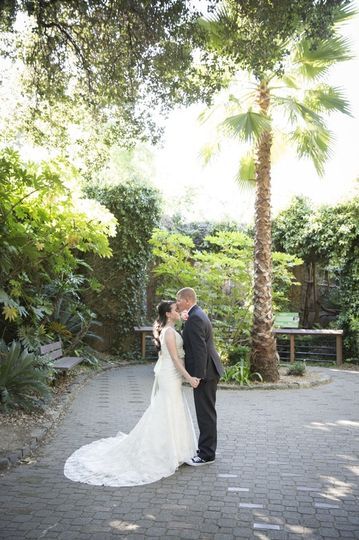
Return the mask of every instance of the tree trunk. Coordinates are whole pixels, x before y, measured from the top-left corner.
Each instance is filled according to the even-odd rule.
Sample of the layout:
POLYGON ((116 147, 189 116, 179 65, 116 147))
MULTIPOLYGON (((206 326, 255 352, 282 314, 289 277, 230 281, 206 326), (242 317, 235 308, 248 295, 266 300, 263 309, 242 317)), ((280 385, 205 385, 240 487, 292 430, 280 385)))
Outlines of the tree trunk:
POLYGON ((314 263, 315 262, 311 261, 306 264, 307 270, 307 275, 305 293, 305 299, 303 313, 303 321, 302 323, 304 328, 310 328, 313 321, 311 315, 315 308, 314 278, 315 279, 314 263))
POLYGON ((316 324, 320 324, 320 306, 318 288, 318 278, 317 265, 314 261, 313 264, 313 290, 314 312, 314 321, 312 321, 316 324))
MULTIPOLYGON (((278 357, 275 337, 272 332, 273 324, 272 301, 272 268, 271 245, 271 190, 270 180, 272 133, 268 131, 261 136, 257 148, 256 181, 255 223, 254 266, 254 309, 252 335, 251 366, 251 371, 260 373, 265 381, 273 382, 279 380, 278 363, 278 357)), ((266 114, 269 106, 270 97, 267 84, 262 82, 259 88, 259 103, 262 112, 266 114)))

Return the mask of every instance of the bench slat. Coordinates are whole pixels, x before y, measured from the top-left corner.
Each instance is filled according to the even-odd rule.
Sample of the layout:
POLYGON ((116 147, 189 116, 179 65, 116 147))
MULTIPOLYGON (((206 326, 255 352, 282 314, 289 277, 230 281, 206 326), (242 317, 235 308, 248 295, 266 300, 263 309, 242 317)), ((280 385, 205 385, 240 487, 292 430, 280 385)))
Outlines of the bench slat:
POLYGON ((66 369, 64 370, 70 369, 83 361, 83 357, 64 357, 54 362, 54 365, 53 363, 55 369, 66 369))
POLYGON ((46 354, 47 357, 52 360, 56 360, 57 358, 61 358, 62 356, 62 351, 60 348, 59 350, 55 350, 51 352, 46 354))
POLYGON ((151 326, 134 326, 134 331, 137 332, 151 332, 153 331, 153 327, 151 326))
POLYGON ((56 341, 58 342, 55 342, 40 346, 40 353, 42 354, 46 354, 50 352, 55 350, 60 349, 62 355, 62 345, 61 341, 56 341))

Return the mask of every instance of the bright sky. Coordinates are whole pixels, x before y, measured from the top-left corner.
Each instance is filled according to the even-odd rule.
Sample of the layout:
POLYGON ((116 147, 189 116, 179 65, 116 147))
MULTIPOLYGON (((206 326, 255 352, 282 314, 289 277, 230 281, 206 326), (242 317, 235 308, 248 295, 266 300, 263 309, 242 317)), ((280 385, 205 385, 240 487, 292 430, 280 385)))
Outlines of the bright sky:
MULTIPOLYGON (((173 111, 167 122, 163 148, 156 150, 156 174, 155 183, 166 196, 169 214, 177 209, 190 220, 217 220, 230 218, 242 223, 248 223, 253 220, 254 204, 254 193, 241 190, 233 180, 240 157, 240 148, 233 142, 229 142, 222 154, 208 165, 203 167, 199 155, 200 149, 208 140, 208 126, 200 126, 197 117, 204 110, 203 106, 197 105, 189 108, 173 111), (189 203, 182 197, 187 194, 189 203)), ((272 205, 274 215, 287 206, 294 195, 304 195, 310 197, 316 204, 333 203, 351 197, 357 191, 359 172, 358 134, 359 130, 359 96, 358 87, 359 63, 359 15, 343 26, 342 33, 350 39, 355 58, 338 66, 330 75, 329 81, 332 85, 342 87, 351 105, 352 117, 337 113, 332 115, 328 121, 328 125, 335 137, 331 159, 326 164, 324 177, 318 177, 313 165, 305 160, 298 160, 294 154, 286 153, 272 168, 272 205)), ((359 0, 356 3, 359 11, 359 0)))

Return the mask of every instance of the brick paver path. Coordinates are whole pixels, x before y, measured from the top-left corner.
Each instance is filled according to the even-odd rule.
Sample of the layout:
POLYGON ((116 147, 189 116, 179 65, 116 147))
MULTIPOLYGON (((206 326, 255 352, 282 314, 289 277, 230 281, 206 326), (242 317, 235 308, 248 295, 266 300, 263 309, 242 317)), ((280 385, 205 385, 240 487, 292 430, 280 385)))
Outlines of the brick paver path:
MULTIPOLYGON (((78 447, 95 439, 131 429, 147 406, 151 391, 153 365, 124 367, 105 372, 94 378, 78 395, 65 419, 60 423, 52 440, 42 447, 35 462, 12 469, 0 477, 0 538, 20 540, 24 538, 103 540, 118 538, 160 538, 229 540, 233 538, 286 539, 359 538, 358 478, 359 474, 359 373, 331 372, 334 382, 319 387, 299 390, 257 391, 219 390, 218 395, 219 437, 218 459, 214 464, 196 469, 184 466, 173 476, 148 486, 129 488, 94 487, 69 481, 63 475, 64 460, 78 447)), ((193 413, 191 390, 186 387, 186 392, 193 413)))

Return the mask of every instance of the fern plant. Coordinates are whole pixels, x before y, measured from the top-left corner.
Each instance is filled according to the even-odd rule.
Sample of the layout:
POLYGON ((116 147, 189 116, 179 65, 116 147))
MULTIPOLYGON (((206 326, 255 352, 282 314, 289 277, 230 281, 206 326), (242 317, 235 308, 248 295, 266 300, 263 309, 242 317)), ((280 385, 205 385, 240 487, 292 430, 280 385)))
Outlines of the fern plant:
POLYGON ((35 355, 23 348, 19 342, 13 341, 9 346, 2 340, 0 340, 0 408, 5 410, 12 407, 18 407, 29 411, 39 405, 39 400, 43 399, 49 396, 51 392, 50 388, 48 384, 51 378, 52 371, 50 367, 45 365, 40 368, 35 355))

